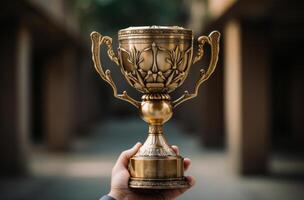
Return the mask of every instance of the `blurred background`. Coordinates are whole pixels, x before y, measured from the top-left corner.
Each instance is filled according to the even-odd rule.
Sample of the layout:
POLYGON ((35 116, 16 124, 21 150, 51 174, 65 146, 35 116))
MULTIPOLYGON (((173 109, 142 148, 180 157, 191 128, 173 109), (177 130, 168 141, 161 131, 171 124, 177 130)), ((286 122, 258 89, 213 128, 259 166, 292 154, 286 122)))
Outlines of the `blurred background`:
MULTIPOLYGON (((292 0, 106 0, 11 0, 1 1, 0 12, 1 33, 0 38, 0 89, 0 200, 33 200, 37 199, 54 200, 70 200, 97 199, 109 191, 111 169, 120 152, 145 139, 148 126, 138 117, 138 111, 128 104, 113 98, 111 88, 99 78, 93 68, 91 58, 89 34, 94 31, 113 37, 114 49, 117 49, 117 30, 131 26, 154 25, 176 25, 193 29, 196 38, 201 35, 208 35, 213 29, 222 32, 220 58, 216 71, 208 81, 201 87, 199 97, 184 104, 176 109, 174 116, 165 126, 165 133, 169 143, 179 145, 183 156, 192 158, 192 165, 187 173, 195 176, 197 180, 196 186, 178 199, 206 200, 254 200, 304 199, 304 77, 304 61, 302 56, 304 41, 304 1, 292 0)), ((110 69, 121 92, 125 89, 136 98, 140 98, 140 94, 128 86, 118 68, 102 53, 102 59, 106 68, 110 69)), ((173 96, 177 97, 186 89, 192 91, 200 69, 208 63, 209 56, 205 55, 205 61, 193 66, 186 82, 173 96)))

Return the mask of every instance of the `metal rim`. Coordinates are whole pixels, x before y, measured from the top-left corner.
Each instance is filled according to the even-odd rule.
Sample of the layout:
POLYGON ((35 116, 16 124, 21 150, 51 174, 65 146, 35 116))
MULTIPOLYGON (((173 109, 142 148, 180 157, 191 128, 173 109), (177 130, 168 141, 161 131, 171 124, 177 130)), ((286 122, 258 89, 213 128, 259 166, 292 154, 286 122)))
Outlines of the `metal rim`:
POLYGON ((181 27, 175 26, 141 26, 137 27, 131 27, 124 29, 123 29, 118 32, 118 39, 120 40, 125 39, 144 38, 142 39, 151 38, 176 38, 187 39, 191 39, 193 38, 193 34, 191 29, 186 29, 181 27))
POLYGON ((190 186, 185 176, 180 178, 172 179, 144 179, 134 178, 130 178, 129 183, 129 187, 135 189, 172 189, 185 188, 189 188, 190 186))

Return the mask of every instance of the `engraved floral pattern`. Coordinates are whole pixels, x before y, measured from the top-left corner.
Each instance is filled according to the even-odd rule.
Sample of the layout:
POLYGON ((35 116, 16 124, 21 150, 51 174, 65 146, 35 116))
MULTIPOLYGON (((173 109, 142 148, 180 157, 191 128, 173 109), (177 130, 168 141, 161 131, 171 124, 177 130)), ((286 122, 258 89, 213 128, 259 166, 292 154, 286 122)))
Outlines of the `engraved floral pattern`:
POLYGON ((123 60, 122 54, 127 55, 127 62, 133 67, 125 66, 125 63, 121 63, 123 68, 123 72, 129 83, 134 87, 140 91, 144 93, 153 92, 150 85, 160 88, 155 91, 158 92, 171 92, 175 89, 180 85, 186 77, 191 55, 192 48, 191 47, 185 50, 181 50, 179 45, 177 44, 174 49, 167 49, 157 45, 154 41, 150 46, 139 51, 134 45, 129 51, 121 47, 119 49, 120 59, 123 60), (141 55, 145 52, 150 52, 152 61, 152 65, 148 69, 144 69, 140 64, 143 63, 145 58, 141 55), (164 63, 170 65, 169 69, 163 70, 159 64, 160 63, 164 63), (164 58, 160 58, 159 53, 165 54, 167 56, 164 58), (181 66, 186 66, 184 68, 181 66))

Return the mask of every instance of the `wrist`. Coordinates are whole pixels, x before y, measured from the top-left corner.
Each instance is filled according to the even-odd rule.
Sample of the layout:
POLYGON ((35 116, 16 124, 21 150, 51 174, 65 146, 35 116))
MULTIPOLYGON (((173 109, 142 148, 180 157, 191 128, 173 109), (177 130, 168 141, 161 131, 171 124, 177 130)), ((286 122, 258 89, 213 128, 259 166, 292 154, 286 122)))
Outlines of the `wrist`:
POLYGON ((122 192, 116 190, 112 190, 107 194, 110 196, 116 199, 117 200, 123 200, 124 198, 124 196, 122 192))

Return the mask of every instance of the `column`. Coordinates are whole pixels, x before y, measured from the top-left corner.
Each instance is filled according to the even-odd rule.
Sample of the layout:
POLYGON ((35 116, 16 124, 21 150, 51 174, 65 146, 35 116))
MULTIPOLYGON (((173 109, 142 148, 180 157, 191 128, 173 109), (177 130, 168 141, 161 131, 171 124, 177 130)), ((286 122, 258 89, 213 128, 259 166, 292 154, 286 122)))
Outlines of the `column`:
POLYGON ((72 135, 75 130, 75 126, 74 122, 75 116, 78 112, 75 103, 77 100, 74 92, 76 91, 75 71, 78 70, 77 67, 75 55, 73 50, 67 43, 63 49, 59 49, 49 58, 45 68, 44 76, 45 86, 45 92, 44 96, 45 106, 45 120, 44 124, 45 124, 46 141, 47 145, 51 150, 60 151, 68 149, 70 144, 72 135))
POLYGON ((0 146, 0 158, 1 162, 0 169, 1 174, 9 175, 10 174, 24 174, 27 170, 27 158, 29 142, 30 122, 30 69, 31 47, 31 36, 29 28, 25 25, 11 23, 10 27, 5 27, 0 36, 1 44, 1 54, 0 56, 2 73, 0 73, 1 92, 0 99, 0 119, 1 123, 0 128, 1 135, 0 146))
POLYGON ((269 66, 268 60, 269 58, 268 47, 267 28, 250 22, 242 22, 239 20, 231 20, 226 24, 224 32, 224 53, 225 57, 224 64, 224 78, 225 126, 227 135, 228 155, 233 171, 239 174, 253 174, 264 173, 267 169, 268 154, 269 116, 269 99, 270 97, 268 89, 269 85, 269 78, 268 74, 269 66))

